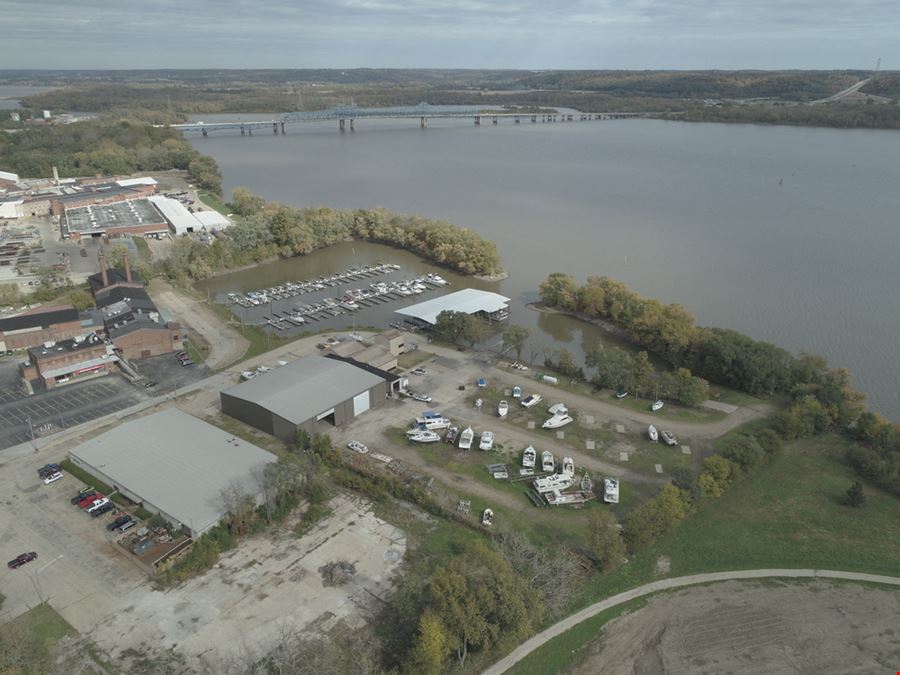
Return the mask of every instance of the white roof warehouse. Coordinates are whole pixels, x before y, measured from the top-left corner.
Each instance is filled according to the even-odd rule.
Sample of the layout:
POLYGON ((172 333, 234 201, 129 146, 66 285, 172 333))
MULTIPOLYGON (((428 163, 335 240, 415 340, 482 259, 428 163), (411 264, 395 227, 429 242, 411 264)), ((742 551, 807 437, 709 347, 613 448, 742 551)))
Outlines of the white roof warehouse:
POLYGON ((450 311, 459 312, 471 315, 478 315, 495 320, 503 320, 507 318, 510 299, 504 296, 491 292, 470 288, 451 293, 397 310, 396 314, 400 315, 414 323, 433 327, 436 323, 438 315, 444 311, 450 311))
POLYGON ((154 514, 158 513, 175 525, 183 527, 195 538, 220 521, 226 512, 222 491, 237 485, 247 494, 259 498, 261 491, 258 478, 266 464, 276 461, 276 456, 177 409, 169 409, 124 423, 70 450, 70 460, 154 514))

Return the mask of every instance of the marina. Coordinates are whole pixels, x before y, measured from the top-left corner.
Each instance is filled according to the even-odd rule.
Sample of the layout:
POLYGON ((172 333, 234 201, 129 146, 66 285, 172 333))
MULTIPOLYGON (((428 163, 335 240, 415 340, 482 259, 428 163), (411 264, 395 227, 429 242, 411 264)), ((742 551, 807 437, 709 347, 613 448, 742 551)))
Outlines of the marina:
MULTIPOLYGON (((363 310, 372 309, 448 286, 449 282, 434 272, 407 278, 376 278, 394 276, 403 271, 399 264, 377 263, 351 267, 340 273, 297 281, 287 281, 264 289, 241 292, 228 292, 216 300, 227 304, 239 316, 243 324, 262 326, 278 331, 300 330, 363 310), (367 281, 368 285, 358 285, 367 281)), ((402 324, 392 322, 395 327, 408 328, 402 324)))

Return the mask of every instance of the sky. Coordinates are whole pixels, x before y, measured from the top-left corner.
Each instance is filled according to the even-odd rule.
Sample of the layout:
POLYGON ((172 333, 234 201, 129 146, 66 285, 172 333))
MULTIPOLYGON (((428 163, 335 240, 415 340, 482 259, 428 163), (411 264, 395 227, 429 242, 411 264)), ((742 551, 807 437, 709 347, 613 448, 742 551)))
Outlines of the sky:
POLYGON ((380 68, 663 69, 872 69, 880 56, 883 69, 900 70, 900 0, 399 0, 112 0, 0 0, 0 69, 37 68, 129 69, 146 68, 380 68))

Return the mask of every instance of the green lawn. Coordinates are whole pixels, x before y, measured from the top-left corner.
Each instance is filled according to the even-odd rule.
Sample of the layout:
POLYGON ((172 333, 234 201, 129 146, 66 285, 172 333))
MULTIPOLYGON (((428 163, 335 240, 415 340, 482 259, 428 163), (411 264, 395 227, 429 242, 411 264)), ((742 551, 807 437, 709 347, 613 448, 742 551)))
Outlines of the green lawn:
MULTIPOLYGON (((572 606, 573 611, 598 600, 655 579, 655 562, 659 556, 667 556, 671 562, 670 576, 681 576, 704 572, 762 568, 812 568, 857 571, 897 576, 900 566, 900 500, 866 483, 867 505, 855 510, 842 503, 846 490, 857 477, 843 460, 849 442, 836 436, 823 436, 789 443, 777 457, 719 499, 709 503, 649 550, 642 552, 612 574, 595 577, 572 606)), ((523 661, 515 672, 554 672, 549 669, 541 670, 541 663, 559 663, 593 635, 589 628, 574 629, 523 661)))
POLYGON ((219 196, 209 192, 209 191, 200 189, 202 190, 198 190, 198 197, 205 205, 227 216, 231 212, 226 203, 223 202, 219 196))
POLYGON ((150 250, 149 245, 144 237, 134 236, 132 240, 137 248, 142 259, 149 263, 152 258, 152 253, 150 250))
POLYGON ((421 349, 417 349, 415 350, 406 352, 400 355, 398 359, 398 366, 402 369, 410 369, 432 358, 434 354, 428 351, 421 349))

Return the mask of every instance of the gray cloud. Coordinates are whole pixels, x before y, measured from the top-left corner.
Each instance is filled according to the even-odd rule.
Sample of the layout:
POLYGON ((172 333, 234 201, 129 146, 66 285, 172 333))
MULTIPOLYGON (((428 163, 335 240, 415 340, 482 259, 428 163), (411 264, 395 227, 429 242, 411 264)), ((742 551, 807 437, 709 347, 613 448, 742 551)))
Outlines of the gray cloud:
POLYGON ((550 0, 457 0, 316 0, 251 2, 247 0, 147 0, 141 3, 114 3, 91 0, 0 0, 0 68, 315 67, 706 68, 870 68, 879 55, 887 68, 900 68, 900 3, 890 0, 579 0, 561 3, 550 0))

